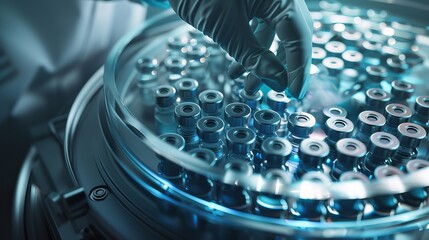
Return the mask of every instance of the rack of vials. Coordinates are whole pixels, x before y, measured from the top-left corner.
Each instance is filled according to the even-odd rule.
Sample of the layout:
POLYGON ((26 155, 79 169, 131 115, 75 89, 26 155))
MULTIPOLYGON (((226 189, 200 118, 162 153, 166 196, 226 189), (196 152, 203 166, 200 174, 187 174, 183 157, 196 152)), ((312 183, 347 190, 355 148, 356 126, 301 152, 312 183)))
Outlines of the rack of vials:
MULTIPOLYGON (((312 13, 314 27, 311 81, 307 95, 302 101, 292 100, 283 92, 276 92, 263 85, 260 91, 250 94, 242 88, 247 78, 256 78, 252 73, 246 73, 236 79, 228 77, 228 66, 233 60, 213 41, 196 30, 187 27, 157 45, 158 53, 139 56, 131 73, 130 88, 134 88, 139 96, 124 102, 135 117, 164 142, 181 152, 185 152, 208 166, 242 176, 247 176, 250 182, 255 175, 268 181, 280 181, 283 186, 300 186, 285 191, 267 187, 267 192, 257 192, 257 183, 243 184, 214 178, 187 168, 162 154, 157 154, 155 173, 177 189, 200 199, 237 211, 271 218, 326 223, 386 219, 403 214, 426 209, 428 201, 428 180, 416 173, 429 166, 429 104, 428 67, 429 47, 429 32, 427 28, 409 23, 384 11, 343 5, 333 1, 321 1, 312 13), (356 182, 357 189, 344 189, 339 183, 356 182), (304 192, 313 192, 314 197, 306 197, 304 192), (324 189, 310 189, 321 184, 324 189), (323 197, 315 192, 327 193, 323 197)), ((282 51, 280 42, 275 38, 270 49, 278 54, 282 51)))

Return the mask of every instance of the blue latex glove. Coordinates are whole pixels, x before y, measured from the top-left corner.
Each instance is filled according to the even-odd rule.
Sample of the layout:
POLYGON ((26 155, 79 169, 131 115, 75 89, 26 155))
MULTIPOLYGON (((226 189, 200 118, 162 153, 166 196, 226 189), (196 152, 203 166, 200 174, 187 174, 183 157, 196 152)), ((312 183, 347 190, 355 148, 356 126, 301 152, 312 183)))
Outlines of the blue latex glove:
MULTIPOLYGON (((286 89, 289 96, 300 99, 304 97, 308 84, 311 61, 311 42, 313 23, 307 7, 304 0, 183 0, 169 0, 174 11, 185 21, 209 36, 223 48, 247 70, 253 73, 272 89, 280 92, 286 89), (285 51, 285 59, 280 59, 271 52, 268 47, 272 40, 273 32, 276 32, 281 41, 285 51), (256 23, 250 27, 249 21, 255 18, 256 23)), ((260 85, 259 80, 245 80, 245 90, 251 93, 257 91, 260 85)), ((230 68, 232 74, 242 71, 237 67, 230 68)))

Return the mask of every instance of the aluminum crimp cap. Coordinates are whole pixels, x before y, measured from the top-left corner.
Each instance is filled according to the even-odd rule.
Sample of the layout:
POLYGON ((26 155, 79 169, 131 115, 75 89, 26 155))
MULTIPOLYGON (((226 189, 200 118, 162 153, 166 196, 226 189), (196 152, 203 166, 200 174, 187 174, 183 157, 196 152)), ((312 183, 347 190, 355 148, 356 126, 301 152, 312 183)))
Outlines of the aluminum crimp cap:
POLYGON ((328 156, 330 151, 329 147, 326 142, 322 141, 323 140, 315 139, 308 138, 306 139, 305 139, 301 142, 298 154, 300 159, 300 162, 305 164, 306 165, 313 165, 317 166, 323 163, 323 160, 328 156))
POLYGON ((327 107, 323 108, 323 122, 326 122, 327 119, 333 117, 343 117, 343 118, 347 117, 347 110, 344 109, 344 108, 336 106, 332 106, 334 107, 327 107))
POLYGON ((258 134, 272 134, 279 129, 280 125, 281 119, 280 115, 276 112, 272 110, 271 110, 263 109, 265 110, 260 110, 254 113, 254 126, 258 134))
POLYGON ((412 110, 408 107, 404 105, 395 103, 391 103, 393 104, 388 104, 385 109, 386 113, 386 124, 393 126, 397 126, 402 123, 406 122, 411 118, 412 114, 412 110))
POLYGON ((273 90, 270 90, 267 95, 267 103, 269 107, 273 110, 277 112, 284 112, 291 100, 288 98, 284 92, 277 92, 273 90))
POLYGON ((403 123, 398 126, 398 133, 397 135, 401 146, 409 148, 417 148, 420 144, 422 140, 426 137, 427 133, 425 129, 419 125, 418 124, 410 123, 406 122, 408 123, 403 123))
POLYGON ((382 128, 381 127, 385 125, 386 121, 385 117, 381 114, 377 112, 373 111, 364 111, 359 114, 357 124, 357 129, 361 132, 368 135, 378 131, 382 128))
POLYGON ((225 124, 224 124, 223 120, 217 117, 209 116, 202 118, 198 120, 197 125, 197 132, 202 141, 202 142, 211 143, 215 143, 219 141, 223 132, 225 124))
POLYGON ((156 105, 163 108, 172 106, 175 103, 176 99, 176 89, 173 87, 169 85, 160 85, 153 90, 153 95, 155 99, 156 105))
POLYGON ((255 109, 262 101, 263 94, 260 90, 254 94, 253 95, 249 95, 244 89, 241 89, 239 92, 239 97, 241 102, 247 104, 251 109, 255 109))
POLYGON ((166 133, 159 136, 159 138, 163 141, 174 147, 180 151, 184 149, 185 145, 185 141, 183 137, 178 134, 174 133, 166 133))
POLYGON ((179 96, 182 101, 191 100, 196 98, 198 86, 198 81, 194 79, 190 78, 183 78, 179 80, 174 84, 179 96))
POLYGON ((366 91, 366 104, 373 107, 378 108, 384 108, 390 100, 391 99, 391 95, 385 91, 381 89, 377 88, 371 88, 366 91))
POLYGON ((291 143, 287 140, 283 138, 277 137, 271 137, 266 139, 262 142, 261 149, 263 158, 267 161, 267 165, 280 167, 288 160, 290 155, 292 151, 292 147, 291 143))
POLYGON ((336 143, 337 157, 338 161, 339 161, 343 164, 341 165, 355 166, 364 158, 367 152, 367 148, 366 148, 365 144, 358 140, 353 138, 343 138, 336 143))
POLYGON ((415 91, 415 87, 413 84, 398 80, 394 80, 396 81, 392 81, 391 86, 391 94, 395 97, 399 99, 405 100, 410 98, 414 93, 415 91))
POLYGON ((288 128, 291 133, 295 136, 302 138, 305 138, 312 133, 314 127, 316 123, 316 120, 313 115, 310 114, 305 112, 297 112, 290 115, 288 120, 288 128))
POLYGON ((175 116, 177 121, 180 126, 187 127, 191 127, 196 126, 197 122, 200 118, 200 115, 201 109, 198 104, 185 102, 180 104, 175 107, 175 116))
POLYGON ((165 58, 164 63, 165 66, 167 70, 168 71, 175 74, 182 74, 182 73, 185 69, 187 64, 187 60, 184 57, 175 55, 173 56, 169 56, 165 58))
POLYGON ((417 113, 427 118, 429 118, 429 95, 425 96, 421 96, 417 97, 415 102, 414 109, 417 113))
POLYGON ((223 100, 224 96, 223 95, 220 91, 214 90, 205 90, 199 94, 199 99, 200 105, 203 111, 207 113, 215 113, 219 111, 222 108, 223 104, 223 100))
POLYGON ((349 119, 342 117, 332 117, 327 120, 325 124, 326 124, 326 128, 325 128, 327 136, 328 139, 335 142, 343 138, 350 137, 354 129, 354 125, 353 124, 349 119))
POLYGON ((254 148, 255 144, 256 135, 254 131, 248 128, 244 127, 235 127, 230 129, 229 129, 227 133, 227 144, 229 151, 230 151, 237 154, 246 154, 248 153, 254 148))
POLYGON ((385 67, 381 66, 370 65, 365 68, 367 79, 374 82, 380 82, 384 80, 387 76, 387 70, 385 67))
POLYGON ((189 151, 189 154, 207 163, 212 166, 214 165, 217 159, 215 154, 212 150, 204 148, 197 148, 189 151))
POLYGON ((385 158, 389 157, 398 149, 399 145, 399 140, 393 135, 388 133, 382 132, 376 132, 370 136, 370 150, 371 154, 380 158, 385 158))
POLYGON ((231 127, 244 126, 248 123, 251 113, 251 109, 247 104, 243 103, 234 102, 227 105, 224 110, 224 118, 225 120, 231 127))

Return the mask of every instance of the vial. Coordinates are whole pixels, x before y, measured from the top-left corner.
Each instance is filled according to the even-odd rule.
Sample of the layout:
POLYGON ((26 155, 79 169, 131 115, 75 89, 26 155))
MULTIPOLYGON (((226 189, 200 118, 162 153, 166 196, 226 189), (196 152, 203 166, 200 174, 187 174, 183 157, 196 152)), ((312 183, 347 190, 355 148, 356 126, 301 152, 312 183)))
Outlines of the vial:
POLYGON ((363 111, 358 115, 357 124, 357 132, 355 136, 355 138, 359 140, 365 144, 368 148, 370 141, 370 136, 374 133, 380 131, 384 125, 385 125, 386 121, 385 117, 381 114, 377 112, 373 111, 363 111))
POLYGON ((348 47, 346 48, 350 48, 354 49, 357 48, 359 43, 362 39, 362 34, 361 32, 354 29, 347 29, 340 33, 342 42, 348 47))
MULTIPOLYGON (((369 59, 380 59, 381 55, 380 49, 382 49, 382 44, 366 40, 363 40, 361 44, 361 48, 360 53, 361 51, 366 59, 367 57, 366 61, 369 61, 369 59)), ((377 62, 372 61, 371 62, 375 63, 377 62)))
POLYGON ((329 147, 324 141, 316 139, 312 139, 308 138, 303 140, 300 145, 298 156, 299 156, 299 164, 295 172, 295 178, 298 179, 302 177, 305 174, 309 172, 323 172, 322 163, 325 161, 329 154, 329 147))
POLYGON ((253 162, 253 156, 252 150, 255 146, 256 135, 254 131, 248 128, 244 127, 235 127, 230 129, 227 133, 227 146, 228 150, 227 161, 239 160, 246 162, 253 162))
POLYGON ((348 68, 359 69, 363 59, 363 55, 358 51, 354 50, 346 50, 348 51, 344 51, 341 55, 342 60, 343 58, 345 68, 348 68))
POLYGON ((167 71, 167 80, 169 84, 174 86, 175 82, 182 78, 186 73, 186 70, 187 60, 183 57, 179 55, 174 55, 172 56, 167 56, 164 60, 164 65, 167 71))
MULTIPOLYGON (((283 196, 271 194, 261 194, 256 197, 255 204, 255 213, 259 215, 276 218, 286 218, 287 214, 288 206, 286 199, 283 196)), ((290 173, 283 171, 279 169, 269 169, 264 175, 264 179, 269 182, 272 182, 272 185, 277 185, 279 184, 288 186, 292 181, 292 177, 290 173)))
POLYGON ((234 184, 237 178, 241 176, 248 176, 252 175, 253 171, 250 163, 242 160, 233 160, 225 163, 224 168, 227 172, 228 179, 224 179, 230 183, 220 183, 218 198, 218 203, 226 207, 234 209, 240 211, 246 211, 250 210, 251 204, 251 198, 249 192, 242 187, 234 184))
POLYGON ((183 53, 188 42, 186 38, 184 37, 172 37, 168 39, 167 48, 168 55, 172 56, 177 55, 183 55, 183 53))
POLYGON ((256 172, 259 172, 262 166, 263 160, 261 150, 262 141, 269 137, 273 137, 278 136, 276 132, 279 128, 281 119, 278 113, 271 110, 258 110, 254 115, 254 127, 256 131, 256 140, 255 149, 253 149, 254 159, 253 164, 256 172))
POLYGON ((332 117, 341 118, 346 118, 347 116, 347 110, 341 107, 337 106, 327 106, 329 107, 324 107, 322 111, 323 117, 322 122, 326 124, 326 120, 332 117))
POLYGON ((161 85, 154 89, 153 93, 155 104, 155 125, 157 133, 159 134, 175 132, 176 126, 176 122, 174 116, 174 111, 176 99, 176 89, 168 85, 161 85))
POLYGON ((223 120, 217 117, 207 116, 202 118, 198 120, 197 125, 197 132, 199 137, 201 141, 200 146, 202 148, 206 148, 212 150, 215 154, 217 160, 222 161, 225 156, 224 142, 223 142, 222 138, 225 124, 224 124, 223 120))
POLYGON ((197 95, 198 83, 195 79, 189 78, 182 78, 175 83, 175 87, 177 91, 178 95, 177 103, 190 102, 197 103, 197 95))
POLYGON ((366 100, 365 98, 366 105, 365 110, 370 110, 378 112, 382 114, 384 114, 386 106, 390 100, 390 94, 383 90, 378 88, 371 88, 366 91, 366 100))
POLYGON ((142 113, 143 118, 148 121, 153 121, 154 112, 154 108, 155 102, 153 96, 153 89, 159 84, 157 80, 158 78, 158 61, 155 59, 142 57, 137 60, 136 65, 136 69, 138 70, 137 77, 137 85, 141 93, 142 113))
POLYGON ((393 103, 397 103, 402 104, 406 106, 409 106, 408 101, 413 95, 415 91, 415 87, 413 84, 398 80, 396 80, 391 82, 391 93, 392 97, 391 102, 393 103))
MULTIPOLYGON (((414 208, 418 208, 427 200, 428 194, 426 189, 424 188, 417 188, 409 191, 403 194, 399 194, 399 201, 408 205, 414 208)), ((415 160, 411 160, 405 165, 405 169, 406 173, 412 173, 417 171, 428 167, 429 166, 429 162, 424 160, 418 159, 413 159, 415 160)))
POLYGON ((250 126, 248 127, 253 127, 254 120, 253 116, 256 111, 260 110, 260 105, 262 101, 263 95, 262 91, 259 90, 259 91, 252 95, 250 95, 243 89, 242 88, 239 92, 240 103, 241 102, 247 104, 251 109, 251 117, 248 124, 250 126))
MULTIPOLYGON (((207 200, 213 200, 212 191, 214 185, 212 181, 206 177, 202 175, 196 173, 185 169, 183 172, 183 188, 189 193, 202 199, 207 200)), ((216 162, 216 156, 211 150, 203 148, 197 148, 199 149, 194 149, 188 152, 190 155, 210 165, 210 166, 214 166, 216 162)))
POLYGON ((288 119, 287 108, 289 104, 292 101, 283 93, 276 92, 272 90, 268 92, 267 97, 267 104, 270 108, 272 110, 276 112, 280 115, 281 119, 279 130, 277 132, 278 136, 282 137, 286 136, 287 130, 287 125, 288 119))
POLYGON ((340 57, 342 53, 346 50, 346 46, 344 43, 337 41, 331 41, 325 44, 325 49, 328 57, 340 57))
POLYGON ((337 180, 346 172, 358 172, 358 166, 363 160, 367 152, 366 146, 360 141, 356 139, 350 138, 343 138, 336 143, 336 147, 337 157, 334 161, 330 174, 333 180, 337 180))
POLYGON ((381 132, 377 132, 372 134, 370 138, 370 143, 369 150, 362 164, 360 169, 365 175, 370 176, 373 174, 375 169, 379 166, 383 165, 387 165, 391 163, 391 159, 390 158, 399 147, 399 141, 394 135, 387 133, 381 132))
POLYGON ((199 100, 202 111, 202 116, 211 116, 222 117, 221 112, 222 114, 223 100, 224 97, 222 93, 216 90, 205 90, 199 94, 199 100))
MULTIPOLYGON (((337 200, 332 201, 330 205, 328 206, 328 210, 330 217, 333 221, 355 221, 361 219, 364 212, 366 203, 365 199, 343 199, 337 200)), ((369 179, 361 173, 357 172, 347 171, 349 172, 345 172, 340 176, 339 181, 342 182, 354 181, 364 185, 365 184, 369 183, 369 179)))
MULTIPOLYGON (((158 171, 161 176, 165 179, 173 183, 177 186, 181 186, 182 176, 182 167, 172 162, 165 158, 160 155, 158 155, 158 157, 160 161, 158 165, 158 171)), ((166 133, 159 136, 160 139, 170 145, 177 149, 178 151, 182 151, 183 150, 185 146, 185 142, 184 138, 179 135, 175 133, 166 133)))
MULTIPOLYGON (((383 195, 370 198, 368 201, 372 206, 374 210, 367 218, 387 217, 393 215, 393 214, 398 206, 398 202, 397 198, 393 195, 383 195)), ((374 172, 374 176, 373 176, 375 180, 383 179, 392 176, 402 176, 403 174, 397 167, 387 166, 380 166, 376 168, 374 172)))
POLYGON ((330 149, 330 153, 325 164, 329 166, 330 167, 332 167, 332 161, 337 158, 336 153, 336 143, 341 139, 350 137, 353 133, 354 127, 353 123, 348 119, 346 118, 342 118, 334 117, 328 119, 325 124, 325 132, 327 136, 325 139, 325 141, 328 145, 330 149))
POLYGON ((326 68, 328 75, 333 76, 337 76, 344 68, 344 64, 343 60, 337 57, 326 57, 322 62, 323 66, 326 68))
POLYGON ((364 85, 365 90, 373 88, 381 88, 381 82, 385 80, 388 74, 386 68, 382 66, 370 65, 365 68, 366 78, 364 85))
POLYGON ((418 151, 417 149, 421 143, 425 138, 427 134, 424 128, 419 125, 412 123, 401 123, 397 128, 397 136, 399 140, 400 144, 398 149, 392 158, 392 165, 399 167, 409 161, 409 160, 416 159, 418 155, 418 151))
POLYGON ((426 129, 427 132, 429 129, 429 96, 420 96, 416 98, 414 107, 415 113, 412 118, 412 122, 413 122, 420 125, 426 129))
MULTIPOLYGON (((297 199, 290 199, 291 204, 289 208, 291 215, 291 219, 298 220, 304 220, 308 221, 317 222, 324 221, 325 216, 327 213, 326 205, 326 200, 317 200, 311 199, 299 198, 297 199)), ((309 172, 302 177, 301 184, 306 184, 310 185, 306 188, 301 188, 301 191, 304 195, 306 191, 310 196, 314 192, 314 188, 317 188, 319 184, 328 185, 331 183, 329 178, 321 172, 309 172), (312 187, 310 184, 315 184, 312 187)))
POLYGON ((393 103, 386 106, 385 110, 386 114, 385 113, 386 119, 386 123, 383 128, 383 131, 396 135, 398 126, 402 123, 408 122, 412 115, 412 113, 411 109, 404 105, 400 104, 393 103))
POLYGON ((250 108, 247 104, 236 102, 227 105, 224 110, 224 117, 227 127, 226 125, 226 130, 229 130, 230 128, 237 127, 247 127, 250 117, 251 113, 251 109, 250 108))
POLYGON ((261 150, 263 162, 262 163, 262 172, 266 172, 270 169, 276 169, 287 170, 285 163, 289 158, 292 151, 292 146, 289 141, 283 138, 277 137, 270 137, 263 140, 261 146, 261 150))
POLYGON ((387 69, 394 74, 399 74, 403 73, 410 68, 409 67, 409 66, 405 60, 405 55, 402 55, 402 54, 398 56, 392 56, 387 58, 386 63, 387 69))
POLYGON ((181 135, 185 140, 185 151, 188 151, 192 149, 197 148, 199 144, 199 139, 196 128, 197 122, 200 118, 201 109, 198 104, 192 103, 180 103, 175 108, 175 115, 177 123, 177 133, 181 135))

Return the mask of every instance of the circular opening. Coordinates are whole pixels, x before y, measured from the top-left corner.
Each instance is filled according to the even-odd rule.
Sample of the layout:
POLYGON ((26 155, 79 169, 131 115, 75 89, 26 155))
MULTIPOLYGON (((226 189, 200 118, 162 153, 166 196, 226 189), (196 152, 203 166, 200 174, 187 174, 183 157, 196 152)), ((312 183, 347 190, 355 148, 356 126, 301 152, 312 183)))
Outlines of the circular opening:
POLYGON ((427 165, 419 163, 418 163, 415 165, 415 169, 419 170, 424 168, 429 167, 427 165))
POLYGON ((394 109, 394 113, 395 112, 399 114, 401 114, 405 113, 405 109, 401 107, 395 107, 394 109))
POLYGON ((192 112, 194 108, 192 107, 194 106, 188 105, 184 106, 183 105, 182 110, 183 112, 188 113, 192 112))
POLYGON ((181 63, 180 62, 179 59, 174 58, 174 59, 171 60, 171 63, 176 65, 177 64, 181 63))
POLYGON ((309 149, 313 151, 317 151, 320 150, 321 147, 319 145, 315 144, 310 144, 309 147, 309 149))
POLYGON ((199 158, 197 159, 205 160, 209 160, 209 158, 207 154, 203 152, 199 152, 195 154, 195 157, 199 158))
POLYGON ((429 98, 424 98, 423 101, 425 104, 429 105, 429 98))
POLYGON ((277 98, 283 98, 286 96, 284 94, 278 93, 275 95, 277 98))
POLYGON ((247 132, 243 131, 237 131, 236 133, 235 131, 235 135, 234 133, 235 137, 237 137, 239 139, 244 139, 248 136, 247 132))
POLYGON ((338 109, 330 109, 330 113, 334 115, 340 115, 341 113, 342 112, 338 109))
POLYGON ((160 88, 159 91, 160 94, 167 94, 171 91, 167 88, 160 88))
POLYGON ((236 113, 243 113, 244 111, 244 110, 243 106, 234 106, 232 109, 233 112, 236 113))
POLYGON ((305 116, 300 115, 302 116, 297 116, 296 118, 297 122, 304 123, 308 122, 310 120, 305 116))
POLYGON ((367 116, 367 120, 371 122, 374 122, 378 120, 378 116, 372 114, 367 116))
POLYGON ((331 60, 330 63, 334 65, 338 64, 337 63, 337 61, 333 60, 331 60))
POLYGON ((211 119, 210 119, 206 121, 205 120, 204 125, 207 127, 212 128, 216 126, 217 126, 217 122, 215 120, 211 119))
POLYGON ((378 68, 373 66, 372 68, 371 66, 371 70, 376 73, 380 73, 382 71, 378 68))
POLYGON ((343 128, 347 126, 347 123, 346 122, 341 120, 338 120, 334 122, 334 125, 339 128, 343 128))
POLYGON ((231 162, 227 164, 226 168, 229 170, 236 171, 236 172, 240 172, 244 171, 244 166, 241 164, 237 162, 231 162))
POLYGON ((410 87, 410 84, 409 84, 402 82, 398 82, 397 85, 397 87, 401 88, 406 89, 410 87))
POLYGON ((372 94, 374 94, 374 96, 378 97, 382 97, 385 95, 383 93, 379 91, 376 91, 372 94))
POLYGON ((273 142, 272 147, 274 150, 280 150, 284 148, 284 144, 280 142, 276 141, 277 142, 273 142))
POLYGON ((357 146, 351 143, 350 143, 346 145, 346 149, 350 151, 355 151, 357 148, 357 146))
POLYGON ((265 113, 264 113, 261 115, 262 119, 267 120, 272 120, 274 117, 275 116, 271 113, 267 112, 265 113))
POLYGON ((411 134, 415 134, 419 132, 418 129, 412 126, 408 126, 406 130, 407 130, 407 132, 411 134))
POLYGON ((357 55, 354 53, 350 53, 350 54, 351 57, 355 57, 357 55))
POLYGON ((207 93, 206 96, 206 98, 211 100, 216 99, 216 94, 214 93, 207 93))
POLYGON ((383 137, 379 137, 381 138, 379 139, 381 143, 385 144, 389 144, 391 141, 391 139, 390 138, 386 136, 381 136, 383 137))
POLYGON ((166 142, 171 145, 175 145, 177 142, 175 138, 173 137, 168 137, 165 139, 165 143, 166 142))
POLYGON ((193 84, 189 81, 183 81, 182 83, 182 87, 191 87, 192 85, 193 84))

